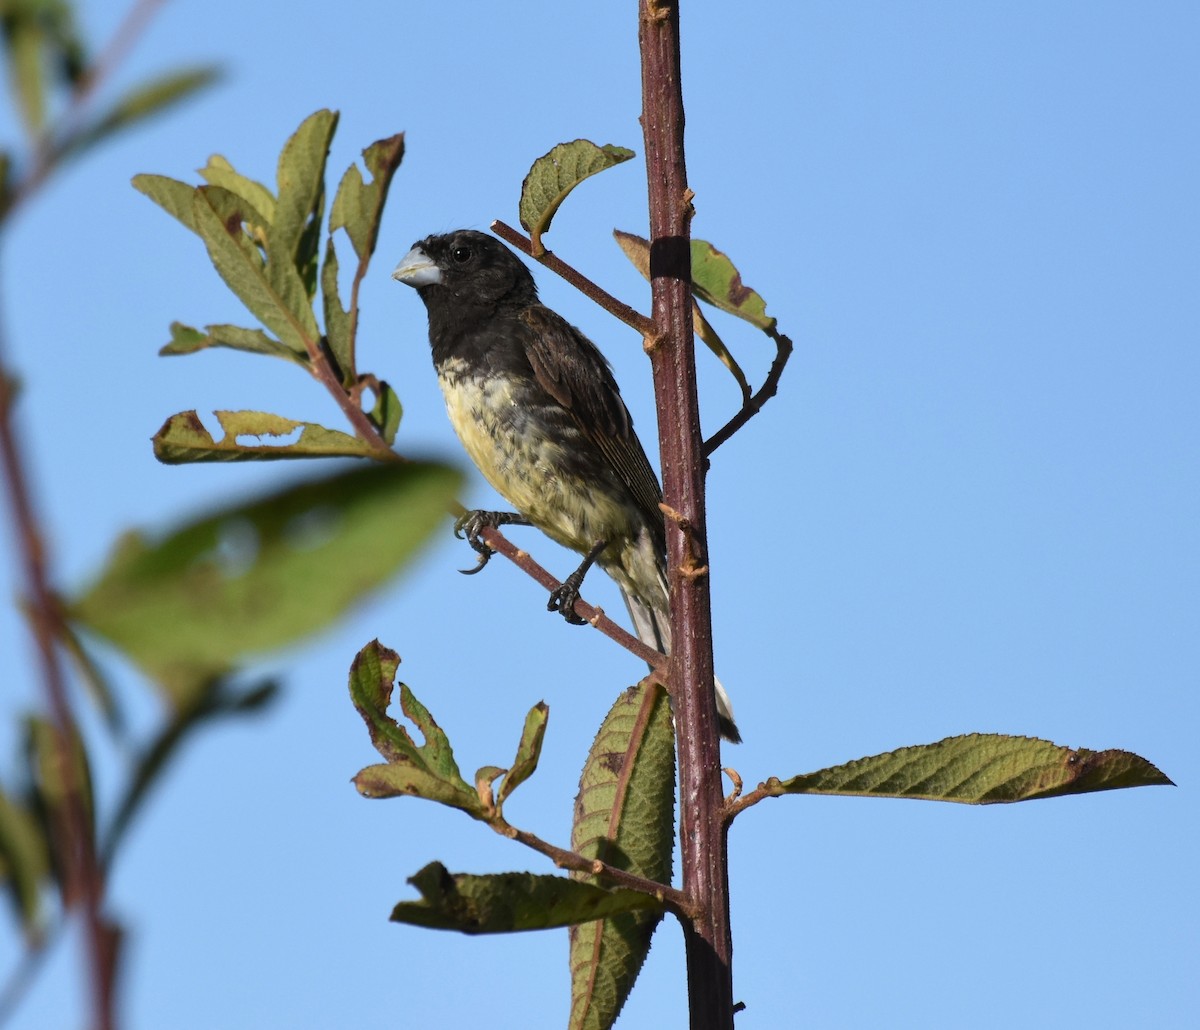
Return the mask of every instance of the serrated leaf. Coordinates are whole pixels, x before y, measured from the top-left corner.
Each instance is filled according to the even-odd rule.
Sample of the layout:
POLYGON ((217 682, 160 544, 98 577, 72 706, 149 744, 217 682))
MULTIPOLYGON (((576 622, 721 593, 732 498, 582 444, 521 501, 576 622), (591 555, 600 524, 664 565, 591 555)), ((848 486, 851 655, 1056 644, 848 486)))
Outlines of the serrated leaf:
MULTIPOLYGON (((752 391, 741 367, 713 328, 704 317, 694 298, 692 304, 693 331, 730 372, 739 386, 744 400, 750 397, 752 391)), ((614 230, 614 237, 624 253, 646 280, 650 281, 649 241, 635 234, 614 230)))
POLYGON ((502 933, 555 928, 623 913, 649 913, 652 919, 660 917, 663 905, 651 896, 627 889, 609 890, 563 877, 525 873, 510 873, 487 875, 452 874, 435 861, 409 879, 422 895, 422 901, 397 903, 390 920, 428 928, 456 930, 467 934, 502 933))
POLYGON ((172 415, 152 438, 156 459, 166 464, 224 461, 269 460, 340 456, 362 457, 374 454, 369 444, 356 437, 312 423, 303 422, 264 412, 248 411, 218 411, 214 413, 225 435, 218 442, 206 429, 194 410, 172 415), (242 436, 287 438, 298 430, 301 435, 293 442, 282 444, 243 444, 238 441, 242 436))
POLYGON ((775 329, 777 320, 765 314, 765 301, 758 293, 743 284, 740 273, 726 255, 705 240, 691 239, 691 254, 693 291, 698 298, 747 321, 768 333, 775 329))
POLYGON ((356 376, 354 350, 354 326, 349 312, 343 307, 338 283, 339 265, 333 241, 331 237, 327 240, 325 256, 321 272, 321 284, 325 330, 325 340, 343 386, 349 387, 354 384, 356 376))
POLYGON ((354 777, 354 783, 363 796, 371 798, 418 796, 460 809, 478 817, 486 815, 478 793, 463 780, 448 739, 429 713, 404 683, 400 684, 402 712, 419 728, 425 743, 417 746, 406 729, 387 714, 400 659, 397 653, 373 641, 360 651, 351 668, 349 681, 352 701, 366 724, 373 744, 387 762, 365 768, 354 777))
MULTIPOLYGON (((674 833, 675 766, 673 725, 665 689, 656 684, 635 686, 621 695, 606 717, 589 752, 576 801, 571 841, 573 851, 663 884, 670 883, 674 833)), ((570 1030, 598 1030, 612 1025, 629 994, 647 954, 660 911, 618 913, 601 921, 574 925, 570 933, 570 959, 572 986, 570 1030)))
POLYGON ((558 208, 572 190, 589 177, 634 157, 632 150, 609 144, 599 146, 587 140, 580 139, 569 143, 559 144, 534 162, 523 183, 519 204, 519 215, 522 226, 530 233, 533 255, 538 256, 545 251, 540 238, 548 229, 558 208))
POLYGON ((242 198, 219 187, 204 186, 193 190, 193 218, 195 229, 204 241, 213 265, 226 284, 250 311, 273 334, 292 349, 308 351, 310 342, 315 346, 319 334, 304 288, 293 266, 291 275, 271 271, 251 243, 243 224, 249 222, 253 228, 265 224, 265 219, 242 198))
POLYGON ((220 74, 215 67, 205 66, 165 74, 134 87, 88 127, 70 137, 61 152, 62 156, 77 157, 86 150, 116 133, 163 112, 216 81, 220 74))
POLYGON ((37 941, 42 927, 41 891, 49 879, 49 850, 37 818, 0 791, 0 879, 7 881, 7 889, 12 898, 15 910, 20 916, 22 927, 29 939, 37 941))
POLYGON ((385 441, 390 446, 394 441, 402 416, 402 406, 398 396, 386 381, 379 380, 377 386, 376 402, 369 416, 385 441))
POLYGON ((411 463, 400 465, 371 464, 304 482, 198 517, 152 539, 134 532, 121 539, 96 581, 69 604, 68 615, 115 645, 176 698, 178 708, 192 702, 199 690, 246 658, 301 640, 334 621, 353 604, 391 578, 441 524, 461 481, 460 473, 443 466, 411 463))
POLYGON ((548 706, 544 702, 540 702, 528 712, 515 758, 505 777, 497 798, 497 804, 501 806, 517 787, 531 776, 537 768, 549 714, 548 706))
POLYGON ((172 340, 159 350, 159 356, 172 356, 188 354, 211 348, 226 348, 284 358, 307 368, 310 364, 307 353, 295 351, 258 329, 249 329, 226 324, 210 325, 201 330, 174 321, 170 327, 172 340))
POLYGON ((260 212, 268 224, 273 223, 275 216, 275 196, 266 186, 237 172, 229 161, 221 155, 213 154, 203 168, 199 169, 199 174, 210 185, 218 186, 244 199, 260 212))
POLYGON ((357 165, 351 165, 341 180, 331 209, 330 222, 331 233, 343 227, 349 236, 359 261, 366 261, 374 252, 382 213, 391 181, 402 160, 404 153, 404 133, 371 143, 363 152, 364 163, 372 176, 371 183, 365 183, 357 165))
POLYGON ((1174 785, 1161 771, 1140 756, 1121 750, 1092 751, 1068 748, 1035 738, 979 733, 947 738, 937 743, 907 747, 781 781, 773 777, 763 785, 769 794, 823 794, 907 798, 975 804, 1006 803, 1071 794, 1149 785, 1174 785))
POLYGON ((319 110, 305 119, 285 144, 278 161, 276 210, 267 244, 267 267, 271 285, 282 296, 287 298, 298 316, 302 305, 310 323, 305 328, 315 333, 315 322, 311 322, 311 301, 315 294, 317 258, 324 213, 324 173, 331 142, 339 116, 330 110, 319 110))

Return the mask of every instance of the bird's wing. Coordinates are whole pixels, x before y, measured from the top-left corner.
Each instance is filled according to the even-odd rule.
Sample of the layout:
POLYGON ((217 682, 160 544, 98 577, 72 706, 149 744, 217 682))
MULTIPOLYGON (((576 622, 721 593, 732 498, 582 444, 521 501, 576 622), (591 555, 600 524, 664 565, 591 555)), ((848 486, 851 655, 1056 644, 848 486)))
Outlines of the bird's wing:
POLYGON ((606 360, 593 343, 556 313, 542 305, 536 304, 523 309, 519 318, 529 329, 523 341, 528 359, 539 384, 573 416, 584 435, 594 443, 616 471, 661 539, 662 514, 659 506, 662 496, 659 483, 633 427, 631 418, 606 360))

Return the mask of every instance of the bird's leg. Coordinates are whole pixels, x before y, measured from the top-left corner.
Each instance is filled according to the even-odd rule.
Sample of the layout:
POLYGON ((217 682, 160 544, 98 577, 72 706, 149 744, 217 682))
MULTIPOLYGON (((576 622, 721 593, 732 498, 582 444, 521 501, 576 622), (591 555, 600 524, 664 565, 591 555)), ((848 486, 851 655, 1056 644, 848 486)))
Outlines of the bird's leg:
POLYGON ((567 577, 560 586, 551 592, 547 607, 548 611, 559 611, 569 624, 584 625, 587 621, 575 613, 574 606, 580 596, 579 591, 587 572, 607 545, 607 540, 600 539, 593 545, 578 568, 567 577))
POLYGON ((458 570, 463 574, 472 575, 482 570, 495 552, 481 538, 480 534, 487 528, 497 528, 504 525, 530 525, 528 519, 518 513, 480 510, 472 510, 465 513, 457 519, 454 525, 454 534, 456 538, 465 539, 479 556, 475 567, 467 570, 458 570))

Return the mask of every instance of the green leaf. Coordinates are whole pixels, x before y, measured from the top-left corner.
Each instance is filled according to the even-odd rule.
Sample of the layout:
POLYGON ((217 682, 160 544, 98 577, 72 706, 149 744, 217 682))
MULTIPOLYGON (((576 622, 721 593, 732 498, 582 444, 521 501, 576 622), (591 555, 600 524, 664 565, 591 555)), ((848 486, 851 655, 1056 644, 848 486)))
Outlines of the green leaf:
POLYGON ((217 80, 220 74, 214 66, 203 66, 182 71, 172 72, 150 80, 130 90, 91 125, 66 140, 61 156, 77 157, 86 150, 117 132, 135 125, 174 106, 217 80))
POLYGON ((548 706, 543 702, 539 702, 528 713, 514 762, 507 772, 497 798, 497 805, 502 806, 507 797, 536 770, 540 755, 549 713, 548 706))
POLYGON ((112 643, 171 693, 180 709, 193 702, 196 692, 244 659, 307 638, 339 617, 353 604, 390 579, 444 521, 446 510, 461 483, 460 474, 444 466, 411 463, 368 465, 311 480, 196 518, 152 539, 133 532, 121 540, 95 583, 70 603, 68 614, 112 643))
POLYGON ((463 780, 447 737, 405 684, 400 684, 402 710, 420 731, 425 743, 417 747, 406 729, 388 715, 387 710, 392 698, 393 684, 400 660, 397 653, 373 641, 360 651, 350 670, 350 691, 353 703, 366 724, 373 744, 387 763, 366 767, 354 777, 355 786, 363 796, 371 798, 417 796, 461 809, 476 817, 487 816, 477 791, 463 780))
MULTIPOLYGON (((592 746, 582 773, 572 832, 572 851, 666 885, 670 883, 674 832, 675 767, 673 726, 666 691, 657 684, 636 686, 623 693, 607 715, 592 746)), ((570 958, 572 985, 571 1030, 593 1030, 613 1025, 646 958, 660 910, 620 912, 600 921, 573 925, 570 934, 570 958)))
POLYGON ((170 326, 172 340, 160 349, 159 356, 171 356, 187 354, 210 348, 227 348, 279 357, 292 361, 308 369, 310 363, 307 353, 296 351, 273 339, 261 330, 244 328, 226 324, 208 325, 202 331, 175 321, 170 326))
POLYGON ((375 142, 363 151, 364 161, 373 178, 369 184, 365 183, 357 165, 350 165, 340 182, 331 211, 330 232, 345 228, 360 262, 366 262, 374 252, 383 209, 392 179, 402 160, 404 153, 404 135, 402 133, 375 142))
POLYGON ((218 186, 244 199, 263 216, 267 224, 273 223, 275 216, 276 198, 266 186, 237 172, 229 161, 222 156, 213 154, 203 168, 199 169, 199 174, 209 185, 218 186))
POLYGON ((6 11, 5 24, 5 36, 10 66, 9 71, 10 82, 30 137, 38 137, 46 127, 47 88, 43 34, 34 19, 28 15, 15 17, 6 11))
POLYGON ((331 237, 326 244, 326 253, 321 272, 321 284, 325 330, 325 339, 334 362, 336 371, 343 386, 351 388, 357 377, 355 357, 354 324, 348 311, 343 306, 338 285, 339 265, 333 241, 331 237))
MULTIPOLYGON (((265 219, 242 198, 219 187, 204 186, 194 189, 193 216, 196 230, 205 242, 211 261, 224 281, 256 318, 290 348, 308 351, 310 342, 314 345, 319 335, 305 288, 294 266, 290 266, 290 272, 273 267, 270 258, 265 263, 250 241, 265 225, 265 219), (247 235, 245 223, 251 227, 251 235, 247 235)), ((268 229, 268 253, 274 233, 268 229)))
POLYGON ((555 928, 623 913, 650 913, 654 919, 662 912, 662 904, 650 896, 627 889, 608 890, 559 876, 512 873, 486 875, 452 874, 435 861, 409 879, 422 895, 422 901, 397 903, 390 920, 428 928, 455 930, 469 934, 500 933, 555 928))
POLYGON ((267 244, 267 269, 271 285, 278 294, 286 299, 298 318, 302 308, 307 316, 306 329, 315 334, 316 330, 311 311, 311 301, 315 294, 318 249, 324 213, 324 173, 331 142, 339 116, 330 110, 320 110, 306 118, 286 143, 280 155, 277 172, 278 191, 275 214, 267 244))
POLYGON ((74 848, 74 836, 81 832, 91 837, 95 830, 95 813, 90 766, 83 742, 77 732, 64 739, 50 719, 30 714, 24 721, 23 751, 29 784, 30 808, 39 820, 41 833, 49 849, 51 874, 63 892, 72 886, 62 880, 64 873, 71 868, 71 857, 60 853, 63 847, 74 848), (70 828, 71 839, 64 839, 63 828, 70 828), (77 811, 72 795, 78 800, 81 811, 77 811), (83 825, 76 821, 77 814, 83 825))
MULTIPOLYGON (((693 331, 716 356, 734 377, 739 386, 744 400, 751 396, 751 389, 743 371, 719 336, 703 315, 694 298, 692 302, 693 331)), ((635 234, 614 230, 614 237, 624 253, 646 279, 650 281, 649 241, 635 234)), ((693 281, 693 293, 696 288, 693 281)))
POLYGON ((196 188, 178 180, 156 174, 137 174, 131 180, 133 187, 156 203, 193 232, 198 232, 194 214, 194 202, 196 188))
POLYGON ((344 456, 362 457, 375 454, 370 445, 356 437, 312 423, 298 421, 265 412, 245 411, 218 411, 214 413, 225 435, 216 441, 201 422, 196 412, 192 410, 171 416, 153 437, 154 452, 159 461, 169 464, 222 461, 271 460, 317 457, 344 456), (244 444, 237 442, 242 436, 287 438, 299 429, 301 434, 294 442, 275 444, 244 444))
POLYGON ((27 937, 34 941, 39 939, 43 921, 41 898, 42 889, 49 881, 49 849, 37 819, 5 794, 0 791, 0 879, 7 881, 6 886, 27 937))
POLYGON ((402 416, 402 407, 399 398, 393 389, 385 382, 381 380, 377 385, 376 402, 369 416, 372 422, 379 430, 386 443, 391 445, 394 441, 402 416))
POLYGON ((771 797, 786 794, 814 794, 908 798, 976 804, 1007 803, 1048 797, 1148 785, 1174 785, 1158 768, 1135 754, 1119 750, 1094 751, 1067 748, 1036 738, 977 733, 947 738, 934 744, 907 747, 781 781, 772 777, 762 786, 771 797))
POLYGON ((599 172, 635 157, 634 151, 610 144, 599 146, 587 140, 580 139, 569 143, 559 144, 534 162, 523 183, 519 205, 520 223, 530 233, 533 257, 545 252, 540 238, 548 229, 557 210, 568 194, 583 181, 599 172))
POLYGON ((775 330, 776 320, 765 313, 765 302, 761 296, 742 283, 741 275, 726 255, 707 242, 699 239, 691 239, 691 254, 693 291, 698 298, 723 310, 744 319, 767 333, 775 330))

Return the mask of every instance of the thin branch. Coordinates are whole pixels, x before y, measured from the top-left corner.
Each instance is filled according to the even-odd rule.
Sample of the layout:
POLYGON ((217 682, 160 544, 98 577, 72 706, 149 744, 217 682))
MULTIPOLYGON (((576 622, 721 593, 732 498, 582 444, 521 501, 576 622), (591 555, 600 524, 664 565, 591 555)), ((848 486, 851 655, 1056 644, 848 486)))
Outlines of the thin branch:
POLYGON ((752 418, 760 412, 767 401, 776 394, 781 377, 793 350, 791 339, 774 329, 767 332, 776 341, 777 353, 762 387, 751 397, 747 398, 740 411, 703 444, 703 454, 707 458, 719 447, 726 442, 752 418))
POLYGON ((79 734, 70 703, 57 642, 64 635, 62 610, 50 585, 48 549, 39 528, 44 523, 35 508, 14 415, 15 387, 6 362, 4 342, 0 336, 0 462, 27 593, 31 628, 41 668, 41 681, 55 731, 55 751, 64 786, 61 821, 51 820, 55 832, 55 852, 63 863, 65 907, 80 905, 86 930, 84 937, 91 985, 94 1024, 100 1030, 112 1027, 117 931, 103 918, 104 876, 98 864, 77 761, 79 734))
POLYGON ((317 340, 306 339, 311 365, 311 373, 331 394, 359 438, 370 445, 372 451, 371 458, 390 463, 403 463, 407 460, 391 447, 363 409, 360 402, 361 390, 348 390, 343 383, 317 340))
POLYGON ((652 335, 655 327, 653 321, 616 298, 548 250, 537 256, 533 255, 531 239, 502 221, 496 220, 491 225, 492 231, 499 237, 553 271, 582 292, 605 310, 644 336, 652 335))
POLYGON ((607 879, 616 885, 650 895, 660 900, 674 914, 682 920, 694 919, 695 913, 687 897, 680 891, 674 888, 615 867, 598 859, 590 859, 577 853, 555 846, 526 831, 515 828, 500 816, 488 821, 489 825, 500 834, 525 845, 551 859, 557 867, 607 879))
POLYGON ((12 191, 5 217, 35 195, 56 167, 61 154, 70 149, 71 141, 81 132, 80 119, 91 98, 116 70, 137 41, 164 0, 136 0, 107 44, 83 73, 73 89, 66 108, 55 125, 47 129, 35 143, 32 167, 12 191))
MULTIPOLYGON (((634 655, 653 667, 660 680, 666 682, 667 658, 644 643, 607 617, 603 610, 580 599, 575 602, 575 611, 592 626, 634 655)), ((561 582, 533 559, 529 553, 517 547, 493 527, 487 527, 480 535, 489 547, 511 561, 548 591, 552 591, 561 586, 561 582)), ((457 517, 465 510, 460 507, 450 512, 457 517)))
POLYGON ((736 790, 727 800, 724 807, 724 818, 726 825, 730 824, 736 816, 746 809, 767 798, 779 796, 781 792, 778 788, 778 782, 776 779, 774 787, 770 782, 760 783, 756 789, 741 796, 736 790))

